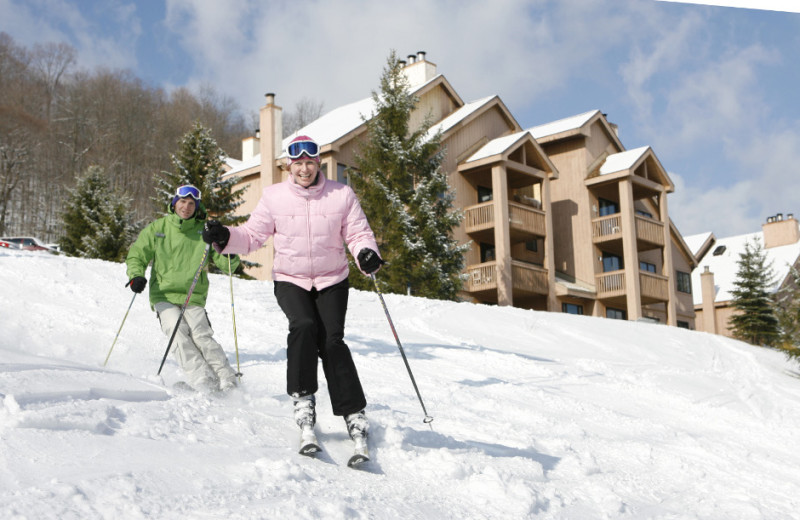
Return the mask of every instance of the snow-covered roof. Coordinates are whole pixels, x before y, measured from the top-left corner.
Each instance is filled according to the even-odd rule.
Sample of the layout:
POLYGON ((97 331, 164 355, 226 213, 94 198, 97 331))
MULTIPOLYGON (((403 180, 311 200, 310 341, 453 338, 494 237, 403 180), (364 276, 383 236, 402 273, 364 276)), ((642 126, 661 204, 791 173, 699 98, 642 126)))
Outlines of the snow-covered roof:
POLYGON ((642 147, 610 155, 603 164, 600 169, 600 175, 604 175, 626 170, 631 168, 650 148, 649 146, 644 146, 642 147))
POLYGON ((375 109, 375 101, 370 97, 334 109, 283 139, 280 158, 284 156, 284 152, 290 141, 299 135, 308 135, 321 146, 329 145, 362 125, 365 120, 373 116, 375 109))
POLYGON ((488 103, 488 102, 497 97, 493 95, 470 102, 461 107, 438 123, 432 126, 427 133, 425 137, 429 138, 433 136, 439 131, 444 133, 462 121, 488 103))
POLYGON ((701 248, 707 243, 709 239, 713 237, 713 232, 704 232, 697 234, 683 237, 685 242, 689 248, 693 256, 697 257, 698 253, 699 253, 701 248))
POLYGON ((776 291, 788 274, 791 267, 800 255, 800 241, 793 244, 764 249, 764 238, 763 231, 718 239, 713 247, 704 257, 692 274, 693 301, 695 305, 700 305, 702 301, 702 288, 700 275, 704 272, 706 267, 714 274, 715 290, 715 302, 724 302, 732 299, 731 291, 735 288, 734 284, 738 271, 740 256, 745 250, 745 243, 758 239, 765 254, 766 264, 771 266, 775 275, 771 290, 776 291), (722 252, 715 255, 718 250, 722 252))
POLYGON ((553 135, 572 130, 577 130, 587 123, 593 117, 600 112, 598 109, 587 112, 566 118, 541 125, 530 128, 529 130, 536 140, 548 136, 553 135))
MULTIPOLYGON (((285 156, 285 150, 291 140, 300 135, 306 135, 312 138, 321 146, 329 145, 356 129, 373 116, 376 108, 374 99, 370 97, 334 109, 283 139, 280 158, 285 156)), ((415 86, 410 90, 411 94, 416 94, 433 82, 439 79, 443 75, 437 75, 424 83, 415 86)))
POLYGON ((526 130, 497 138, 490 141, 478 150, 464 162, 473 162, 505 152, 511 146, 519 141, 524 135, 530 133, 526 130))

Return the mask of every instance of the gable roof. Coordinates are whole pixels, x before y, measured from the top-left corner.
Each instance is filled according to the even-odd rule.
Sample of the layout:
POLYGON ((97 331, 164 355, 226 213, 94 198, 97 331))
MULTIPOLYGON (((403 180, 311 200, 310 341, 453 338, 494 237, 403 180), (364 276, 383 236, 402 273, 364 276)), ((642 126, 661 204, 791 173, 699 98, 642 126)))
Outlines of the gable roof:
POLYGON ((429 138, 436 134, 440 129, 443 134, 450 130, 486 105, 497 96, 489 96, 467 103, 458 109, 438 123, 434 124, 427 132, 426 137, 429 138))
POLYGON ((531 133, 537 140, 562 134, 575 132, 580 129, 586 124, 595 116, 601 113, 599 110, 593 110, 584 113, 533 127, 529 129, 531 133))
MULTIPOLYGON (((715 289, 715 302, 726 302, 732 299, 731 291, 735 288, 734 283, 737 277, 739 257, 745 250, 745 244, 757 238, 763 248, 765 242, 763 231, 718 239, 714 247, 702 258, 697 267, 692 273, 693 301, 694 305, 702 305, 701 275, 707 266, 714 275, 715 289), (717 250, 722 252, 714 255, 717 250)), ((798 243, 764 249, 767 266, 771 264, 775 276, 769 290, 773 292, 777 291, 790 272, 791 266, 800 258, 800 240, 798 243)), ((688 239, 693 242, 700 239, 700 235, 694 235, 688 239)))
POLYGON ((644 146, 638 148, 609 155, 600 167, 597 174, 601 177, 622 172, 630 172, 631 175, 642 164, 647 163, 655 168, 647 168, 649 178, 651 172, 659 177, 657 182, 665 187, 667 192, 674 192, 674 185, 668 175, 650 146, 644 146))
POLYGON ((595 122, 599 123, 609 138, 616 146, 620 150, 625 150, 624 146, 620 140, 615 129, 608 121, 603 113, 599 110, 592 110, 587 112, 541 125, 535 126, 529 129, 539 143, 543 144, 567 138, 578 136, 588 137, 591 132, 590 128, 595 122))

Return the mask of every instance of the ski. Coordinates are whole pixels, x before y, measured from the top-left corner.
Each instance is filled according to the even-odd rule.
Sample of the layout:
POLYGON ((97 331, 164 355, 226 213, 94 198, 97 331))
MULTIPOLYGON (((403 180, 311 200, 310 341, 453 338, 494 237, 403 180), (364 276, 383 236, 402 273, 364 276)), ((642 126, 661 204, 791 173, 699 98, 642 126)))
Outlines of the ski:
POLYGON ((299 454, 307 456, 313 456, 317 453, 322 451, 312 427, 304 427, 301 431, 299 454))
POLYGON ((353 438, 355 444, 354 449, 354 453, 348 461, 347 465, 352 468, 359 467, 361 464, 370 461, 366 435, 358 435, 353 438))

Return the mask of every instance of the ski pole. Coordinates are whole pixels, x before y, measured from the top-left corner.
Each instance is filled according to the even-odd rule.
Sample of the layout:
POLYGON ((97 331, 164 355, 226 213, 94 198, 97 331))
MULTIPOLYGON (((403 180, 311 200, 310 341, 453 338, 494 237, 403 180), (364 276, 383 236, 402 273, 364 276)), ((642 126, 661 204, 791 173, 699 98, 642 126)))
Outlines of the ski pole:
MULTIPOLYGON (((130 303, 118 330, 107 356, 102 366, 106 366, 123 326, 127 318, 129 312, 138 293, 134 293, 130 303)), ((127 287, 131 284, 131 280, 124 286, 127 287)))
POLYGON ((197 283, 209 254, 211 246, 210 244, 206 244, 205 250, 199 266, 195 274, 184 303, 168 344, 160 365, 157 375, 159 375, 163 367, 173 341, 175 337, 180 324, 191 296, 197 283))
POLYGON ((233 286, 231 261, 231 257, 229 254, 228 258, 229 262, 229 278, 230 282, 231 304, 233 331, 235 346, 236 358, 237 370, 236 375, 240 383, 242 374, 240 371, 239 361, 238 342, 236 329, 236 325, 234 305, 234 299, 233 286))
POLYGON ((409 375, 413 386, 425 415, 423 422, 430 425, 433 430, 431 423, 434 420, 432 416, 428 415, 411 369, 391 318, 383 297, 376 280, 374 273, 369 275, 372 279, 386 316, 409 375))

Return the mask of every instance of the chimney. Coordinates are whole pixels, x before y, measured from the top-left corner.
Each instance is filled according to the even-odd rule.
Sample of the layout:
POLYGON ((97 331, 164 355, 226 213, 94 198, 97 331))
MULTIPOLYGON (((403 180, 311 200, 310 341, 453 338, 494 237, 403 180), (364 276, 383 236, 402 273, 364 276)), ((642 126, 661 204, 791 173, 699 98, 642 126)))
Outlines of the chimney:
POLYGON ((794 244, 800 241, 800 228, 798 225, 798 221, 794 219, 793 214, 788 214, 784 220, 782 212, 776 215, 768 218, 766 223, 762 224, 762 229, 764 245, 765 249, 787 245, 794 244))
POLYGON ((706 265, 700 276, 701 280, 702 310, 702 331, 715 334, 717 333, 716 325, 715 306, 716 291, 713 271, 712 273, 708 266, 706 265))
POLYGON ((282 108, 274 104, 275 93, 266 93, 266 105, 260 109, 260 144, 259 148, 261 159, 261 186, 265 186, 278 183, 282 180, 280 168, 276 167, 276 161, 281 152, 282 136, 282 108))
POLYGON ((415 55, 408 55, 409 64, 403 70, 409 82, 411 88, 417 87, 433 79, 437 74, 435 64, 426 60, 424 51, 420 51, 415 55))

